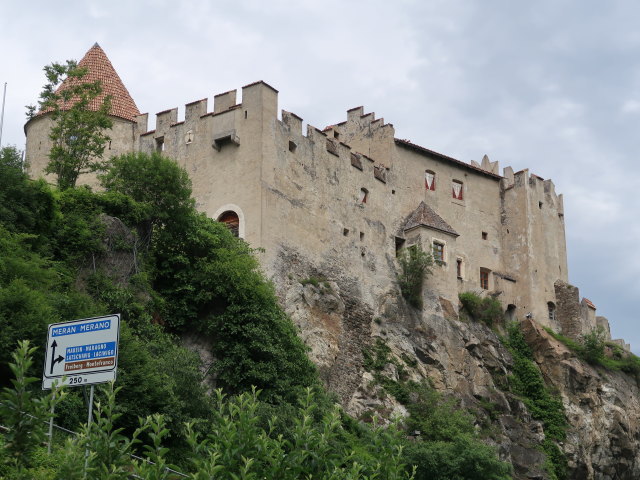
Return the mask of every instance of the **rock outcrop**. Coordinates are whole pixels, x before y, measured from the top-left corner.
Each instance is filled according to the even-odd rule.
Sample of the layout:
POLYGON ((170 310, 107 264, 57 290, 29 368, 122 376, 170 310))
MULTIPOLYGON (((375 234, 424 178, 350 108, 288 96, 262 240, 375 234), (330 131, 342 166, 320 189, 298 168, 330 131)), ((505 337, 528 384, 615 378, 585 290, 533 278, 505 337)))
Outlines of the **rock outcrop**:
MULTIPOLYGON (((372 411, 388 418, 396 414, 406 414, 404 407, 391 396, 385 394, 364 366, 363 351, 380 339, 389 347, 391 357, 411 359, 412 368, 406 369, 410 379, 418 381, 428 380, 439 392, 459 398, 462 407, 478 412, 478 423, 491 422, 494 433, 488 441, 495 443, 502 459, 511 462, 517 479, 549 479, 544 467, 545 457, 539 447, 546 437, 542 423, 532 418, 523 401, 509 391, 508 384, 513 366, 513 358, 496 333, 484 324, 457 320, 457 308, 429 291, 424 292, 424 309, 420 311, 408 306, 395 289, 366 302, 357 279, 343 277, 336 268, 318 267, 307 263, 292 251, 280 257, 280 275, 274 277, 276 288, 285 309, 299 329, 328 388, 337 394, 347 412, 357 418, 366 418, 372 411), (487 404, 492 406, 491 413, 486 410, 487 404)), ((572 479, 640 479, 640 404, 636 379, 624 373, 607 371, 588 365, 531 320, 522 320, 522 326, 546 383, 561 395, 570 428, 565 442, 559 445, 566 455, 572 479)), ((398 371, 392 362, 384 367, 383 375, 397 381, 398 371)))

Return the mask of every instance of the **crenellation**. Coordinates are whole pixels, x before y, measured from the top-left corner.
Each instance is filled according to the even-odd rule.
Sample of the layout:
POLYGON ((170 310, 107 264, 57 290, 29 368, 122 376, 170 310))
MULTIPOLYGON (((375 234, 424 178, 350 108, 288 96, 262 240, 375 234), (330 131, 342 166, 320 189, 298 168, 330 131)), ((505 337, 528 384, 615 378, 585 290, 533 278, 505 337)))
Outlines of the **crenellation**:
POLYGON ((281 110, 282 122, 289 127, 291 133, 296 136, 302 136, 302 127, 303 119, 294 113, 283 110, 281 110))
POLYGON ((158 134, 161 135, 165 134, 169 129, 171 125, 177 122, 178 114, 178 108, 172 108, 163 111, 156 114, 156 127, 155 129, 158 134))
POLYGON ((503 171, 502 188, 505 189, 513 187, 514 183, 514 171, 512 167, 508 166, 503 169, 503 171))
POLYGON ((236 99, 237 91, 238 90, 234 89, 229 91, 215 95, 214 98, 214 108, 213 113, 219 113, 225 111, 236 105, 236 99))
POLYGON ((307 133, 306 137, 313 142, 326 142, 327 136, 324 132, 317 128, 309 124, 307 126, 307 133))
POLYGON ((190 124, 198 120, 207 113, 208 103, 208 99, 205 98, 198 100, 185 104, 185 122, 190 124))
POLYGON ((139 115, 136 117, 136 126, 137 132, 141 132, 138 134, 143 134, 147 132, 148 130, 148 119, 149 115, 148 113, 144 113, 139 115))

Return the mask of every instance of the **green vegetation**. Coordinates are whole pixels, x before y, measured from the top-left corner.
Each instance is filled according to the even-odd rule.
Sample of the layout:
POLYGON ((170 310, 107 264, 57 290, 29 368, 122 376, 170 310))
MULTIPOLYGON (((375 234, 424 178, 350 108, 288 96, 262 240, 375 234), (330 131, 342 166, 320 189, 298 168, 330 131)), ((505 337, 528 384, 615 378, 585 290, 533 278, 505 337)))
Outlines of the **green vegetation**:
POLYGON ((626 352, 618 345, 612 342, 606 342, 603 327, 597 327, 587 334, 581 336, 580 340, 576 341, 561 334, 555 332, 549 328, 545 327, 545 330, 553 337, 564 344, 578 355, 582 359, 593 365, 599 365, 607 369, 615 371, 622 371, 631 375, 635 376, 636 380, 640 383, 640 358, 632 353, 626 352))
MULTIPOLYGON (((102 178, 105 191, 97 193, 85 187, 52 188, 43 182, 30 181, 22 172, 16 150, 0 150, 0 197, 6 200, 0 210, 0 339, 6 347, 0 354, 0 387, 4 387, 0 423, 10 429, 0 431, 0 478, 83 478, 86 449, 89 445, 88 469, 90 478, 126 478, 132 471, 144 478, 172 478, 163 467, 172 464, 196 478, 325 478, 329 479, 410 478, 415 460, 420 478, 455 478, 451 472, 469 471, 459 478, 505 478, 507 467, 496 459, 494 450, 483 444, 471 428, 453 428, 448 440, 424 436, 416 442, 405 441, 401 424, 382 430, 371 415, 371 425, 362 424, 340 412, 322 386, 292 323, 279 306, 270 283, 264 279, 251 249, 222 226, 195 211, 188 178, 171 160, 159 155, 129 155, 117 158, 102 178), (78 437, 56 438, 52 455, 46 454, 44 428, 53 397, 38 387, 43 351, 18 342, 29 340, 32 345, 44 345, 47 324, 115 312, 122 313, 118 377, 116 385, 96 393, 95 424, 85 426, 86 406, 82 388, 68 388, 56 394, 55 423, 80 433, 78 437), (198 355, 182 346, 178 336, 192 331, 207 343, 216 361, 205 371, 198 355), (124 270, 116 274, 107 267, 116 253, 124 270), (130 452, 151 459, 155 464, 130 459, 130 452), (20 350, 11 358, 10 351, 20 344, 20 350), (215 381, 215 395, 206 392, 215 381), (32 419, 16 412, 30 412, 32 419)), ((437 412, 444 400, 431 389, 408 382, 408 370, 416 366, 415 359, 394 357, 383 343, 377 344, 369 354, 372 369, 386 390, 416 410, 411 421, 418 422, 429 408, 437 412), (381 374, 387 359, 396 365, 400 381, 390 381, 381 374)), ((324 279, 316 278, 319 288, 327 288, 324 279)))
POLYGON ((82 426, 79 435, 53 445, 53 456, 46 456, 43 444, 49 408, 55 397, 60 398, 65 392, 59 391, 37 398, 26 393, 29 385, 38 380, 26 376, 33 350, 25 341, 14 354, 11 369, 17 374, 12 388, 4 387, 0 412, 7 429, 0 437, 0 477, 9 479, 56 478, 71 480, 86 478, 99 479, 128 479, 132 473, 148 480, 179 478, 167 469, 179 469, 194 479, 214 478, 224 480, 269 478, 290 479, 308 478, 334 480, 346 480, 382 478, 390 480, 409 479, 413 477, 405 462, 401 433, 394 424, 385 429, 360 427, 356 435, 343 427, 340 410, 335 406, 320 412, 312 389, 306 389, 296 406, 291 406, 287 420, 291 425, 285 436, 277 432, 277 426, 285 420, 272 415, 265 427, 259 414, 262 404, 255 389, 229 398, 217 389, 213 398, 213 417, 204 430, 195 422, 188 422, 184 430, 187 447, 182 451, 183 464, 178 467, 169 462, 171 451, 165 444, 173 433, 168 427, 165 416, 157 414, 138 419, 137 428, 129 435, 117 427, 120 416, 115 396, 123 389, 110 384, 100 389, 101 402, 96 403, 93 423, 82 426), (20 412, 30 412, 32 416, 28 417, 20 412))
POLYGON ((363 351, 365 369, 372 372, 376 383, 382 386, 385 391, 406 407, 410 415, 406 421, 406 430, 416 438, 405 445, 408 464, 416 465, 415 479, 446 480, 450 479, 465 480, 503 480, 510 479, 511 465, 499 460, 495 449, 485 443, 475 426, 475 417, 469 412, 460 408, 455 400, 444 396, 425 383, 419 383, 409 380, 408 369, 415 367, 414 362, 395 357, 388 345, 378 338, 373 346, 363 351), (394 365, 398 375, 398 380, 394 380, 384 375, 383 371, 388 364, 394 365))
POLYGON ((299 283, 304 286, 307 285, 311 285, 318 288, 321 294, 327 294, 332 292, 331 286, 326 278, 322 277, 316 277, 312 276, 307 278, 299 280, 299 283))
POLYGON ((413 245, 408 248, 402 249, 398 257, 401 270, 398 276, 399 285, 403 296, 407 302, 416 308, 421 309, 423 305, 422 294, 422 289, 425 276, 431 273, 430 267, 433 265, 433 258, 431 254, 424 252, 419 245, 413 245))
MULTIPOLYGON (((75 61, 69 60, 64 64, 54 63, 44 68, 47 81, 40 96, 39 106, 41 111, 47 111, 54 122, 49 136, 53 143, 49 156, 50 160, 45 171, 56 175, 58 186, 61 190, 74 187, 80 174, 89 172, 102 171, 107 165, 101 158, 109 138, 105 131, 111 128, 113 123, 108 114, 111 106, 110 96, 104 96, 97 108, 93 108, 102 93, 102 87, 99 81, 89 82, 84 79, 88 71, 85 67, 79 67, 75 61)), ((35 113, 35 107, 28 107, 27 117, 32 118, 35 113)))
POLYGON ((505 344, 512 354, 514 363, 513 374, 509 379, 511 391, 520 396, 530 412, 533 418, 543 422, 545 438, 542 448, 547 457, 547 470, 552 480, 564 480, 567 476, 567 461, 557 444, 564 441, 566 437, 567 423, 562 402, 558 395, 553 394, 545 384, 541 373, 534 361, 531 351, 518 324, 514 323, 507 326, 507 336, 504 340, 505 344))
POLYGON ((462 305, 461 316, 463 319, 465 315, 475 321, 479 321, 491 327, 503 320, 504 314, 500 302, 492 297, 482 297, 475 293, 471 292, 459 293, 459 299, 462 305))

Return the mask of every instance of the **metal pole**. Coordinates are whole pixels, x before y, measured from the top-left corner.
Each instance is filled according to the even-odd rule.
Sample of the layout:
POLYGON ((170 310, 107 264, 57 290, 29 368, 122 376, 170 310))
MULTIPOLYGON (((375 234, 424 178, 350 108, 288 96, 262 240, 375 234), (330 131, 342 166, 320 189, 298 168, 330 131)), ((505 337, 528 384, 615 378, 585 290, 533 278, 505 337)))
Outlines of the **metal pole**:
POLYGON ((94 386, 92 383, 90 390, 89 406, 88 413, 88 427, 89 427, 92 421, 92 409, 94 394, 94 386))
POLYGON ((2 133, 3 125, 4 113, 6 94, 7 82, 5 82, 4 85, 3 99, 2 104, 2 108, 0 116, 0 149, 2 146, 2 133))
POLYGON ((49 438, 48 445, 48 454, 51 454, 52 445, 53 425, 54 420, 55 398, 55 390, 54 390, 52 398, 51 413, 49 424, 49 430, 48 434, 49 438))
MULTIPOLYGON (((88 413, 87 432, 90 436, 90 427, 92 420, 92 410, 94 394, 94 386, 92 383, 90 390, 89 409, 88 413)), ((86 472, 88 465, 88 461, 89 451, 88 444, 85 453, 85 459, 84 476, 86 479, 86 472)))

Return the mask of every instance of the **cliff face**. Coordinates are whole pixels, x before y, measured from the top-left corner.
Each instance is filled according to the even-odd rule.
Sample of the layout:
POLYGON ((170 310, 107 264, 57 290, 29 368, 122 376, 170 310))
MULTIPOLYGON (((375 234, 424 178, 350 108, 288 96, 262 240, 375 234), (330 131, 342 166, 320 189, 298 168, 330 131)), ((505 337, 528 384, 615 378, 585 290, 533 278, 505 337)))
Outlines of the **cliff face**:
MULTIPOLYGON (((492 433, 486 441, 496 445, 501 458, 513 464, 515 479, 548 479, 544 466, 545 457, 539 447, 546 437, 542 423, 534 419, 521 399, 509 392, 508 383, 513 367, 513 358, 495 333, 482 323, 459 321, 456 306, 428 291, 424 292, 424 309, 420 311, 408 306, 395 289, 379 295, 371 302, 364 302, 363 286, 358 279, 347 277, 335 268, 319 268, 288 252, 280 257, 273 276, 278 294, 287 312, 300 329, 301 336, 311 349, 310 353, 329 389, 337 394, 347 412, 357 418, 366 419, 372 412, 388 418, 397 413, 406 414, 404 407, 379 384, 365 367, 364 351, 381 341, 389 348, 390 357, 407 361, 402 374, 414 381, 427 381, 442 393, 458 398, 461 406, 477 413, 478 426, 490 424, 492 433)), ((524 320, 522 328, 547 385, 558 391, 564 405, 569 425, 567 440, 558 446, 566 453, 571 479, 640 479, 640 397, 635 379, 623 373, 596 369, 586 364, 532 321, 524 320)), ((388 362, 382 372, 390 380, 399 380, 398 363, 388 362)))
POLYGON ((547 382, 553 385, 561 395, 570 427, 564 449, 575 479, 640 479, 640 393, 636 379, 626 373, 595 368, 580 360, 562 344, 553 338, 533 322, 527 322, 523 324, 527 341, 532 347, 535 358, 547 382))

